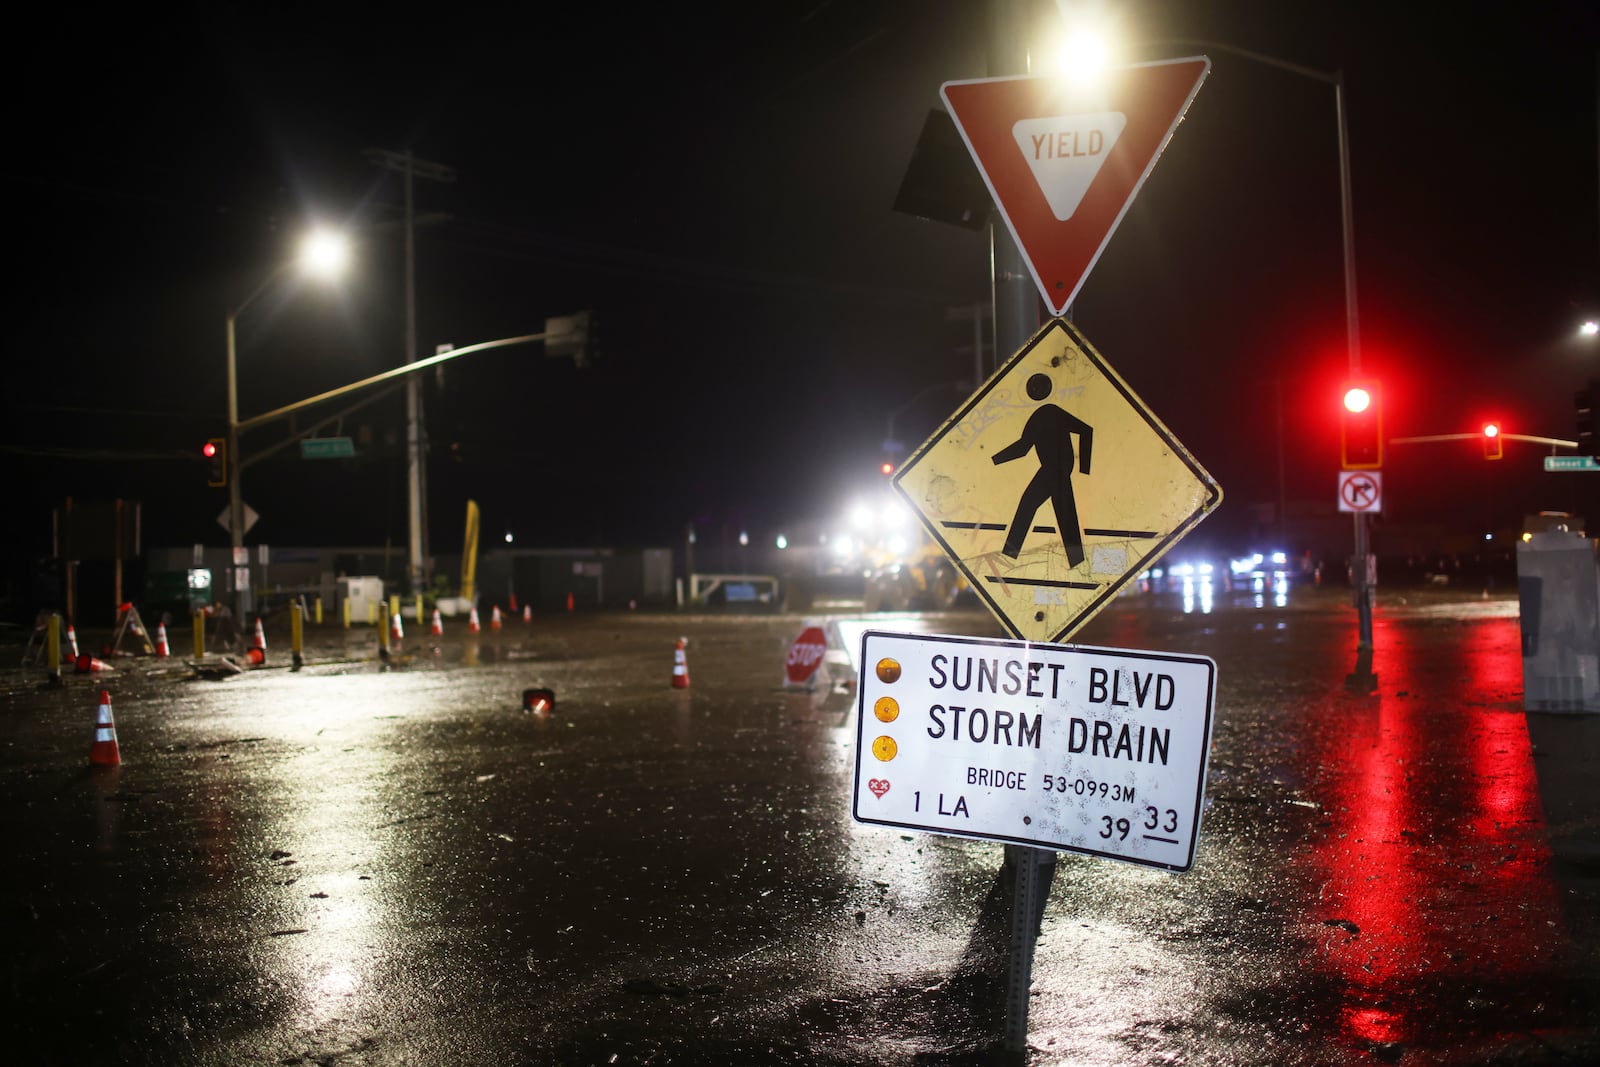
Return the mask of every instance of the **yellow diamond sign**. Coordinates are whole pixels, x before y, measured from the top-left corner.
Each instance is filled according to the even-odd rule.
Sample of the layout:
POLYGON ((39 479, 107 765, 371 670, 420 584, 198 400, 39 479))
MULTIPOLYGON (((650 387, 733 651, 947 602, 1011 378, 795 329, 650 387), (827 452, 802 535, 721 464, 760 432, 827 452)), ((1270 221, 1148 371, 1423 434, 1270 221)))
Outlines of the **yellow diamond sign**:
POLYGON ((1156 561, 1221 502, 1221 488, 1070 323, 1053 318, 916 451, 894 479, 894 485, 1008 631, 1023 641, 1061 642, 1082 626, 1129 581, 1156 561))

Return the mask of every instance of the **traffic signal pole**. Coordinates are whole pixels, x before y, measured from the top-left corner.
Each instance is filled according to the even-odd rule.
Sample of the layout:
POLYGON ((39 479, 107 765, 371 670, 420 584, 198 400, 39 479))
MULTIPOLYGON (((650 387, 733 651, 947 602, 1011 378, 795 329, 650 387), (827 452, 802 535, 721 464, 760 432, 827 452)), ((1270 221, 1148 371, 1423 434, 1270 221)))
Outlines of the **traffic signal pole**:
MULTIPOLYGON (((1333 74, 1338 138, 1341 202, 1341 220, 1346 308, 1348 366, 1351 377, 1358 377, 1361 372, 1359 323, 1353 225, 1353 200, 1344 76, 1341 69, 1333 74)), ((1376 683, 1372 671, 1374 578, 1366 513, 1358 512, 1353 515, 1354 585, 1358 624, 1357 665, 1347 681, 1359 688, 1372 688, 1376 683)))
MULTIPOLYGON (((1344 71, 1326 72, 1232 45, 1211 41, 1178 40, 1170 43, 1192 44, 1225 52, 1333 86, 1335 99, 1340 190, 1343 266, 1349 376, 1353 379, 1361 377, 1360 341, 1353 220, 1353 201, 1344 71)), ((1354 513, 1353 581, 1358 618, 1358 658, 1356 675, 1366 675, 1361 681, 1364 685, 1371 681, 1372 617, 1373 586, 1369 579, 1367 560, 1370 552, 1366 514, 1354 513)))

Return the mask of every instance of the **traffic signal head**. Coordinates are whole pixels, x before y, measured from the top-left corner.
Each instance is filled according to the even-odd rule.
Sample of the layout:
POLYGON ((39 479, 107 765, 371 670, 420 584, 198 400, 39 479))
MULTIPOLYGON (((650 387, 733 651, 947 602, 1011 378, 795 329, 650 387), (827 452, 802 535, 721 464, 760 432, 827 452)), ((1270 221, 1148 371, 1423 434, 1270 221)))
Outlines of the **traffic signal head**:
POLYGON ((1380 395, 1376 381, 1347 382, 1342 397, 1341 428, 1341 462, 1344 469, 1376 469, 1382 467, 1383 451, 1383 438, 1380 395))
POLYGON ((1576 421, 1577 455, 1600 456, 1600 409, 1600 381, 1590 381, 1586 387, 1575 394, 1574 402, 1576 421))
POLYGON ((1484 425, 1482 432, 1483 455, 1486 460, 1500 460, 1503 455, 1503 442, 1499 425, 1493 421, 1484 425))
POLYGON ((227 485, 226 438, 213 438, 208 440, 201 450, 208 463, 208 485, 215 487, 227 485))

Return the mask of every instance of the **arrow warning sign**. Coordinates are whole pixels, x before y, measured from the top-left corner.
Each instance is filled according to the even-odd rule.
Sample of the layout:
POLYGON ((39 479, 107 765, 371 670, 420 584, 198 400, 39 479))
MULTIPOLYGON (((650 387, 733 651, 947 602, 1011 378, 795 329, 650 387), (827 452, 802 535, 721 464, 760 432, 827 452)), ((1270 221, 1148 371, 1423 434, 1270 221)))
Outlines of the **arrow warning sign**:
POLYGON ((945 82, 940 93, 1053 315, 1061 315, 1072 300, 1171 137, 1211 66, 1208 58, 1194 57, 1114 68, 1092 85, 1080 85, 1055 77, 1012 77, 945 82))

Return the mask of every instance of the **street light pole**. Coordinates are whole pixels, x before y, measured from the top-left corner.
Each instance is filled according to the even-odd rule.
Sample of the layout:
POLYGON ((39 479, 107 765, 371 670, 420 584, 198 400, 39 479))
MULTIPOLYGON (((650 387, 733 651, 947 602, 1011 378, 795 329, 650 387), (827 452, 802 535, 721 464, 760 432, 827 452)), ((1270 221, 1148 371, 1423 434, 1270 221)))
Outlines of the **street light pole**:
MULTIPOLYGON (((1163 43, 1220 51, 1330 85, 1334 88, 1339 165, 1348 373, 1351 378, 1359 377, 1361 371, 1360 342, 1353 222, 1353 200, 1344 74, 1342 70, 1329 73, 1228 44, 1206 40, 1181 39, 1163 43)), ((1368 571, 1370 549, 1366 514, 1354 513, 1353 580, 1358 618, 1358 675, 1370 676, 1370 656, 1373 643, 1372 603, 1373 588, 1368 571)))
POLYGON ((296 259, 283 262, 270 271, 254 290, 226 314, 226 378, 228 427, 225 463, 229 497, 228 520, 231 548, 229 572, 233 587, 236 625, 242 626, 244 617, 252 608, 246 562, 240 562, 245 527, 241 479, 244 464, 239 445, 243 428, 239 415, 236 328, 238 317, 297 262, 303 270, 329 276, 343 270, 348 248, 342 236, 323 231, 314 231, 306 237, 296 259))
POLYGON ((239 441, 235 325, 236 311, 229 314, 226 321, 228 426, 225 462, 229 493, 229 528, 231 547, 228 570, 234 591, 234 611, 237 626, 249 609, 248 588, 241 589, 238 580, 237 556, 243 543, 243 504, 240 484, 239 441))
POLYGON ((280 277, 286 268, 286 264, 277 267, 242 301, 228 312, 226 319, 226 374, 228 427, 225 462, 229 494, 228 524, 231 546, 229 573, 234 593, 235 626, 242 626, 244 617, 252 609, 248 579, 241 580, 247 569, 238 558, 243 545, 244 527, 244 509, 241 484, 240 425, 238 406, 236 322, 240 314, 280 277))

